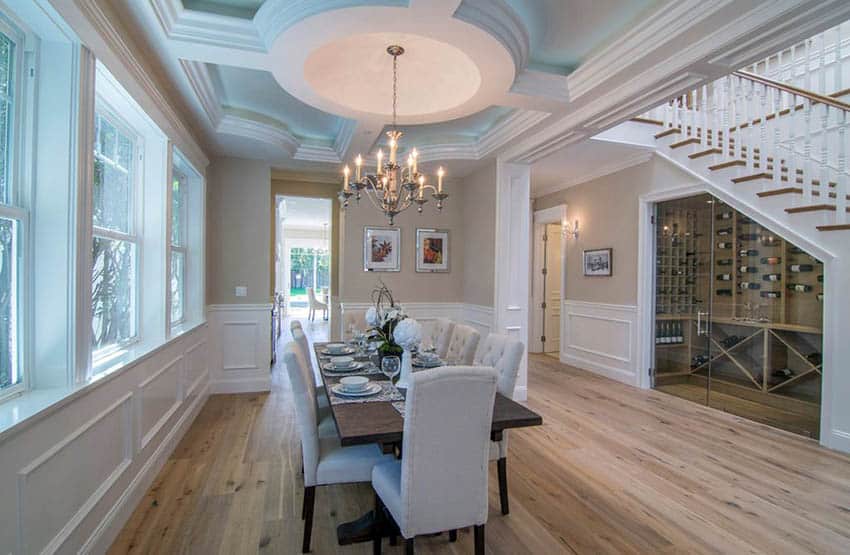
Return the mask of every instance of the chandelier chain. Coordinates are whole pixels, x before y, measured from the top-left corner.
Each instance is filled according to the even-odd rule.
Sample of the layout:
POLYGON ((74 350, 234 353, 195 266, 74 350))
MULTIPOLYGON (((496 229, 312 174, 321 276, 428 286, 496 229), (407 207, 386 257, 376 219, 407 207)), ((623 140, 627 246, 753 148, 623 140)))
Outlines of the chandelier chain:
POLYGON ((393 55, 393 114, 392 121, 393 129, 396 130, 397 96, 398 81, 397 74, 397 67, 398 55, 393 55))

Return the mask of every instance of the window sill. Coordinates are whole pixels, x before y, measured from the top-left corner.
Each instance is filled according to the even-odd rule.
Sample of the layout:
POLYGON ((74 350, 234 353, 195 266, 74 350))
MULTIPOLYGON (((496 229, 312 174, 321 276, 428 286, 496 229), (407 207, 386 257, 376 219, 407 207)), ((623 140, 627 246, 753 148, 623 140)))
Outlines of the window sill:
MULTIPOLYGON (((151 357, 169 345, 178 335, 173 335, 166 342, 155 347, 145 349, 138 345, 127 350, 119 360, 114 360, 111 365, 92 376, 87 382, 73 386, 29 390, 0 402, 0 445, 9 438, 86 394, 120 376, 127 371, 151 357)), ((193 331, 207 324, 204 320, 191 326, 186 326, 180 335, 193 331)))

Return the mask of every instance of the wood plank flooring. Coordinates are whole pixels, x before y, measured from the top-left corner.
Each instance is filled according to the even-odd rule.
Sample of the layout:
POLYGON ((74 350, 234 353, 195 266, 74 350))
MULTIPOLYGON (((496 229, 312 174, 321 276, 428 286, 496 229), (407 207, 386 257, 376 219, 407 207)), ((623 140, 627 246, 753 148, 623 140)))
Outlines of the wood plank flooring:
MULTIPOLYGON (((529 361, 529 406, 543 415, 545 426, 511 432, 508 474, 512 514, 500 515, 494 465, 490 473, 490 514, 486 532, 488 554, 539 553, 850 553, 850 458, 816 446, 815 442, 654 391, 642 391, 565 366, 548 356, 532 355, 529 361)), ((302 489, 299 446, 286 376, 276 367, 272 393, 212 396, 113 545, 110 553, 296 553, 300 551, 302 489)), ((335 526, 369 511, 374 500, 369 485, 318 487, 313 537, 313 553, 370 553, 371 544, 342 547, 335 545, 335 526)), ((418 553, 472 553, 472 531, 462 531, 456 544, 448 544, 447 535, 417 539, 418 553)), ((400 553, 402 549, 384 544, 386 553, 400 553)))

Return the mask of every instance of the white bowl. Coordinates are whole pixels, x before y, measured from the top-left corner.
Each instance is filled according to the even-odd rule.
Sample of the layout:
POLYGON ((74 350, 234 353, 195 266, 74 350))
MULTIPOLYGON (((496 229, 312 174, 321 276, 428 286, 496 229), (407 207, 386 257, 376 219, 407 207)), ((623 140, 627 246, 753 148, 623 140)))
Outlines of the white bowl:
POLYGON ((332 365, 336 368, 347 368, 352 366, 355 362, 353 358, 349 356, 340 356, 336 357, 332 357, 331 360, 332 365))
POLYGON ((340 379, 339 382, 345 391, 354 392, 360 392, 365 390, 368 386, 370 382, 369 378, 362 376, 348 376, 340 379))
POLYGON ((346 345, 342 343, 328 343, 325 348, 328 352, 333 353, 338 353, 346 351, 346 345))

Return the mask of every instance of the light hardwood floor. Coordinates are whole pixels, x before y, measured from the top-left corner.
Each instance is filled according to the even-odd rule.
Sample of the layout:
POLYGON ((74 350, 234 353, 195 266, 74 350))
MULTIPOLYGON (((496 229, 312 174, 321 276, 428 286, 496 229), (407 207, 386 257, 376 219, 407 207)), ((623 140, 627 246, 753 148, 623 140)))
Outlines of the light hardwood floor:
MULTIPOLYGON (((543 415, 545 426, 512 432, 508 467, 512 514, 500 515, 494 467, 490 471, 490 514, 486 532, 488 553, 850 553, 850 458, 818 447, 814 442, 654 391, 641 391, 563 365, 548 356, 532 355, 529 362, 529 406, 543 415)), ((286 376, 276 369, 271 394, 212 396, 111 548, 111 553, 298 553, 302 531, 300 453, 286 376)), ((370 553, 371 544, 337 547, 335 541, 335 525, 359 516, 372 507, 373 497, 369 485, 318 487, 313 538, 313 553, 370 553)), ((472 553, 472 531, 463 531, 456 544, 448 544, 447 535, 417 539, 417 553, 472 553)), ((401 552, 402 547, 392 548, 385 543, 385 553, 401 552)))

